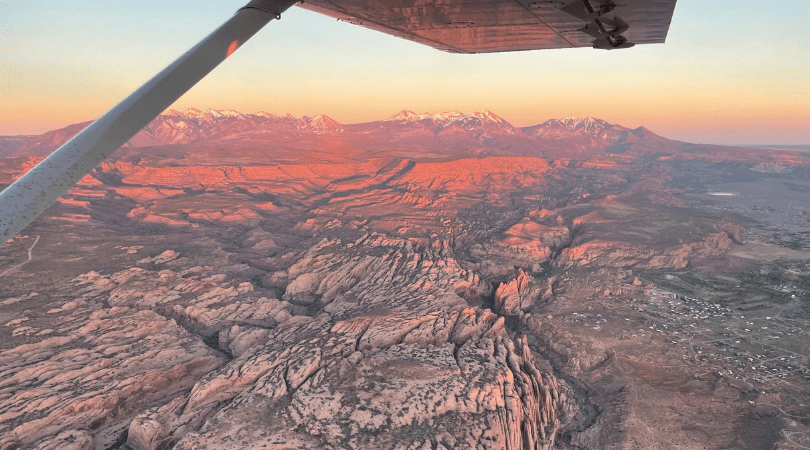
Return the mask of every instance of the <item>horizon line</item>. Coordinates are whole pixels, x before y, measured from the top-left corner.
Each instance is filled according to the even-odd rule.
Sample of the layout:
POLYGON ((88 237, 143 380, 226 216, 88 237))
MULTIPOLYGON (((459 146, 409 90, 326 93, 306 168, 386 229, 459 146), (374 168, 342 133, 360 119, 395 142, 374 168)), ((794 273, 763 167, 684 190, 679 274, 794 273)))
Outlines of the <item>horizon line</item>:
MULTIPOLYGON (((324 113, 319 113, 311 116, 307 115, 296 117, 289 113, 279 115, 262 110, 246 113, 233 109, 218 109, 212 108, 202 109, 195 107, 190 107, 183 110, 173 109, 167 109, 160 113, 158 117, 168 115, 172 113, 184 113, 190 111, 198 111, 202 113, 215 112, 233 112, 243 115, 251 115, 268 114, 278 118, 289 117, 294 119, 313 118, 320 116, 326 117, 341 125, 358 125, 391 120, 397 115, 403 113, 411 113, 419 116, 424 115, 459 114, 463 116, 473 116, 478 113, 491 113, 511 126, 518 129, 530 128, 536 126, 541 125, 553 120, 561 120, 572 119, 583 120, 588 118, 602 121, 609 125, 617 125, 632 130, 644 128, 666 139, 681 141, 680 139, 663 136, 642 125, 635 127, 628 127, 617 123, 613 123, 595 116, 568 116, 560 118, 549 118, 533 125, 517 126, 486 108, 469 114, 454 110, 448 110, 437 113, 426 112, 419 113, 406 109, 402 109, 392 115, 385 118, 370 121, 346 123, 340 122, 324 113)), ((810 142, 802 143, 781 143, 765 142, 741 144, 737 143, 713 143, 680 141, 682 142, 697 145, 715 145, 735 147, 810 147, 810 142)), ((79 122, 74 122, 36 134, 1 134, 0 138, 19 138, 40 136, 75 125, 85 123, 93 123, 96 119, 79 122)), ((802 152, 802 149, 791 150, 802 152)))

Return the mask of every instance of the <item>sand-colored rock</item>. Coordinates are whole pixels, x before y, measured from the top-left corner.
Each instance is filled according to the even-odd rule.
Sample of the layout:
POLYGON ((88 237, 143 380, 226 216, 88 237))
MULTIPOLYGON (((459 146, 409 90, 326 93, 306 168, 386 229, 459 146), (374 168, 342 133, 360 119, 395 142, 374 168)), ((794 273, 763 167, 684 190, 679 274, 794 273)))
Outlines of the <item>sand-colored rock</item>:
POLYGON ((532 277, 521 269, 519 269, 518 276, 511 281, 500 285, 495 294, 494 303, 496 310, 505 315, 514 315, 521 310, 528 310, 534 302, 542 297, 543 292, 541 287, 535 283, 532 277))
POLYGON ((572 405, 559 399, 557 381, 537 371, 525 342, 520 339, 518 349, 506 335, 503 318, 486 309, 470 308, 455 292, 487 292, 489 288, 455 263, 442 243, 426 245, 369 234, 347 245, 337 241, 320 241, 287 270, 292 280, 311 275, 305 290, 288 289, 285 295, 295 302, 308 291, 310 301, 322 308, 313 318, 292 318, 267 329, 234 325, 219 334, 221 345, 228 345, 236 359, 196 383, 184 401, 145 412, 130 424, 130 447, 153 450, 161 442, 177 443, 178 448, 261 446, 300 448, 332 446, 336 448, 400 447, 415 426, 447 431, 446 440, 433 442, 452 448, 549 448, 560 425, 568 420, 572 405))
POLYGON ((0 352, 0 449, 31 445, 48 436, 54 437, 38 444, 40 448, 61 448, 69 443, 78 449, 109 445, 117 440, 128 423, 143 407, 155 401, 173 397, 191 386, 194 379, 220 366, 224 361, 198 339, 190 335, 172 321, 151 312, 119 307, 93 310, 85 307, 67 309, 58 332, 43 340, 0 352), (92 437, 87 431, 89 426, 93 431, 92 437))
POLYGON ((272 448, 312 448, 313 443, 326 448, 408 448, 413 445, 443 445, 447 448, 464 448, 549 449, 553 444, 555 432, 574 410, 560 393, 561 386, 552 378, 539 373, 532 363, 524 341, 519 341, 516 352, 514 342, 502 337, 469 340, 459 347, 449 343, 432 346, 396 344, 361 359, 333 357, 330 361, 311 359, 312 351, 286 365, 307 377, 281 377, 282 371, 270 370, 250 389, 244 391, 211 419, 200 431, 189 433, 177 444, 177 448, 199 448, 214 445, 223 448, 268 445, 272 448), (419 439, 414 429, 445 429, 434 437, 432 432, 419 439), (258 411, 272 412, 269 418, 258 411))
POLYGON ((43 439, 36 444, 35 450, 90 450, 94 448, 92 436, 87 431, 81 430, 65 430, 54 436, 43 439))

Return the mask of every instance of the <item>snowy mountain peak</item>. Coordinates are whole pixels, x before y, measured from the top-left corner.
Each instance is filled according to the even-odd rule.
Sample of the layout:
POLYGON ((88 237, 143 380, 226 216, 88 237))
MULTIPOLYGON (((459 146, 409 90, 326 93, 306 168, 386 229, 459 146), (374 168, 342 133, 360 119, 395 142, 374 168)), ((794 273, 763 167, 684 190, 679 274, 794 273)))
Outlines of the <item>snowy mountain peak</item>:
POLYGON ((441 129, 457 126, 469 131, 481 131, 488 130, 487 133, 503 134, 504 130, 507 134, 515 134, 514 127, 506 121, 488 110, 480 112, 476 112, 470 115, 459 115, 443 125, 441 129))
POLYGON ((388 121, 403 121, 412 122, 417 121, 422 119, 424 115, 420 115, 408 110, 403 110, 388 119, 388 121))
POLYGON ((313 121, 322 122, 326 122, 330 123, 339 124, 335 120, 323 114, 319 114, 313 117, 313 121))
POLYGON ((584 138, 589 140, 596 139, 607 139, 616 142, 626 140, 629 129, 616 125, 611 124, 604 120, 592 117, 567 117, 562 119, 551 119, 541 124, 522 128, 523 132, 534 137, 542 137, 554 139, 584 138))
POLYGON ((240 117, 244 115, 236 111, 230 110, 220 110, 208 109, 205 113, 213 118, 232 117, 240 117))
POLYGON ((491 122, 505 127, 512 128, 512 125, 507 122, 507 121, 488 110, 482 110, 484 111, 474 113, 474 116, 482 120, 482 121, 491 122))
POLYGON ((451 111, 449 112, 445 112, 431 115, 431 118, 436 121, 439 122, 451 121, 461 117, 466 116, 462 113, 457 111, 451 111))
POLYGON ((446 112, 434 114, 428 113, 418 114, 408 110, 402 110, 402 111, 391 117, 386 121, 393 121, 414 122, 422 120, 432 120, 440 124, 443 124, 463 116, 465 114, 455 111, 446 112))
MULTIPOLYGON (((190 135, 199 132, 206 134, 210 127, 235 126, 234 130, 243 131, 255 126, 281 122, 294 126, 298 130, 321 134, 336 133, 345 133, 348 129, 328 116, 322 114, 297 118, 289 114, 279 116, 263 111, 251 114, 245 114, 232 110, 221 110, 209 109, 204 111, 194 108, 190 108, 182 112, 171 110, 162 115, 162 126, 172 130, 173 136, 190 135)), ((472 132, 477 136, 513 135, 522 132, 488 109, 467 114, 456 111, 419 114, 409 110, 403 110, 383 121, 402 124, 419 123, 436 133, 472 132)), ((552 119, 542 124, 531 127, 525 127, 521 131, 533 136, 551 136, 555 133, 570 133, 602 136, 610 130, 626 130, 598 118, 573 116, 560 119, 552 119)))
MULTIPOLYGON (((298 118, 288 114, 279 116, 263 111, 246 114, 231 110, 202 110, 191 108, 183 111, 169 110, 157 117, 128 142, 131 147, 140 147, 225 141, 229 143, 240 142, 257 143, 270 138, 277 142, 280 137, 294 142, 298 139, 317 139, 334 136, 338 139, 363 137, 377 143, 379 139, 393 138, 404 144, 411 142, 424 145, 435 140, 447 143, 462 142, 467 146, 472 139, 486 146, 499 139, 507 147, 513 144, 528 145, 535 140, 558 143, 583 149, 610 144, 633 145, 638 142, 655 142, 662 145, 676 145, 644 128, 631 129, 592 117, 571 117, 549 120, 537 125, 515 128, 505 120, 488 110, 466 114, 454 111, 435 114, 418 114, 405 109, 387 120, 343 125, 323 114, 298 118)), ((46 155, 82 129, 87 123, 74 125, 33 137, 16 155, 46 155)))
POLYGON ((170 110, 169 109, 168 113, 162 115, 169 116, 173 116, 177 118, 184 119, 199 119, 203 115, 202 111, 192 108, 190 108, 184 111, 170 110))
POLYGON ((236 111, 230 110, 219 110, 209 109, 204 112, 195 108, 190 108, 182 112, 174 110, 170 110, 168 114, 165 115, 178 117, 184 119, 188 119, 196 121, 210 121, 230 117, 244 117, 245 115, 236 111))
POLYGON ((341 125, 333 119, 323 114, 319 114, 311 118, 306 116, 301 118, 296 121, 295 127, 300 130, 312 131, 317 133, 336 132, 342 132, 344 131, 341 125))
POLYGON ((598 133, 612 125, 604 120, 588 116, 590 117, 569 117, 559 120, 560 123, 569 128, 574 129, 585 129, 586 131, 598 133))

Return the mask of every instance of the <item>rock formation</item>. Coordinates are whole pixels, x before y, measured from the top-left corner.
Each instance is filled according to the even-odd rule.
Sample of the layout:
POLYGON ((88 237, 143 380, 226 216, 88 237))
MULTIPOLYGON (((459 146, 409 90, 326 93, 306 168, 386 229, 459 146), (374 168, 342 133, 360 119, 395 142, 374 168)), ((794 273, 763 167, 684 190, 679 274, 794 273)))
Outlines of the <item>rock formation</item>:
MULTIPOLYGON (((689 277, 701 263, 743 267, 723 257, 745 236, 740 226, 694 207, 671 181, 685 160, 708 157, 735 161, 744 153, 680 152, 682 144, 594 119, 567 119, 518 130, 491 113, 400 114, 387 121, 346 126, 323 117, 297 119, 266 114, 192 110, 164 115, 130 145, 158 145, 147 152, 127 147, 98 168, 0 252, 0 449, 199 449, 203 448, 350 449, 476 449, 660 448, 688 434, 695 443, 711 434, 701 422, 710 410, 776 413, 763 400, 755 407, 731 386, 731 361, 702 359, 711 352, 722 352, 733 335, 748 345, 746 328, 718 336, 740 294, 707 301, 675 297, 665 289, 690 289, 689 277), (655 435, 664 426, 673 434, 655 435)), ((771 339, 763 348, 797 338, 792 327, 776 335, 776 320, 798 320, 801 301, 787 300, 755 324, 771 339)), ((806 402, 806 389, 778 391, 785 386, 803 386, 797 364, 771 393, 757 393, 771 405, 806 402)), ((32 139, 0 142, 0 151, 40 151, 78 130, 71 129, 32 139)), ((33 166, 35 159, 0 159, 0 182, 5 183, 33 166)), ((743 292, 760 271, 701 281, 743 292)), ((779 285, 798 286, 803 269, 780 272, 779 285)), ((762 288, 762 297, 786 297, 788 288, 762 288)), ((707 172, 706 179, 726 170, 749 170, 728 164, 707 172)), ((733 438, 730 422, 728 415, 715 427, 733 438)), ((781 159, 775 152, 745 164, 781 159)), ((785 422, 795 432, 801 423, 785 422)))
POLYGON ((457 292, 471 297, 486 295, 490 287, 457 265, 440 241, 428 246, 369 234, 348 245, 337 241, 322 241, 310 249, 288 271, 289 284, 284 295, 291 302, 311 303, 320 310, 313 317, 294 316, 271 329, 228 328, 224 334, 249 337, 229 343, 237 358, 196 384, 185 400, 149 410, 130 424, 128 444, 137 449, 154 449, 163 444, 177 442, 177 448, 201 448, 216 444, 225 448, 266 445, 288 448, 407 448, 411 445, 452 448, 550 449, 556 432, 576 407, 567 400, 565 384, 537 370, 524 338, 513 341, 506 336, 503 319, 487 310, 469 308, 457 292), (198 431, 189 432, 203 417, 210 417, 198 431))
POLYGON ((139 260, 136 267, 109 274, 86 272, 63 287, 75 299, 47 312, 61 317, 62 327, 57 331, 36 327, 37 320, 9 322, 17 334, 48 338, 0 353, 3 364, 0 404, 0 448, 37 444, 41 448, 93 448, 110 445, 127 429, 127 444, 134 449, 223 447, 232 448, 267 445, 288 448, 407 448, 412 445, 451 448, 548 449, 576 409, 566 384, 538 370, 525 338, 509 339, 502 318, 486 309, 468 307, 468 301, 491 295, 492 287, 456 262, 446 242, 439 240, 426 243, 371 233, 350 242, 324 239, 302 254, 283 277, 289 281, 281 300, 258 294, 250 283, 230 281, 225 274, 213 275, 172 249, 139 260), (204 336, 215 336, 210 348, 186 329, 204 336))
POLYGON ((6 449, 33 445, 43 438, 53 436, 38 444, 40 448, 64 448, 61 443, 73 442, 74 448, 95 448, 91 444, 104 447, 111 446, 145 404, 171 399, 192 386, 195 379, 221 366, 225 360, 172 321, 147 310, 137 310, 126 307, 100 308, 95 304, 80 301, 67 303, 49 313, 59 318, 60 329, 38 329, 29 325, 16 328, 19 333, 40 337, 32 343, 0 352, 0 448, 6 449))

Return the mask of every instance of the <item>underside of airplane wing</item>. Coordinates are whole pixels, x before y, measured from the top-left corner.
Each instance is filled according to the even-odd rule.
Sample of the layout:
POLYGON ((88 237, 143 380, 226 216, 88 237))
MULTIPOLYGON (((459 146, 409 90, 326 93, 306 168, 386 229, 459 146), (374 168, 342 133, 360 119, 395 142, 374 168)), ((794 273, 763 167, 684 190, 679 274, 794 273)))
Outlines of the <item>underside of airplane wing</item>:
POLYGON ((444 51, 462 53, 477 53, 559 48, 588 47, 608 49, 631 47, 636 44, 664 43, 677 0, 437 0, 305 0, 297 6, 351 23, 430 46, 444 51))

